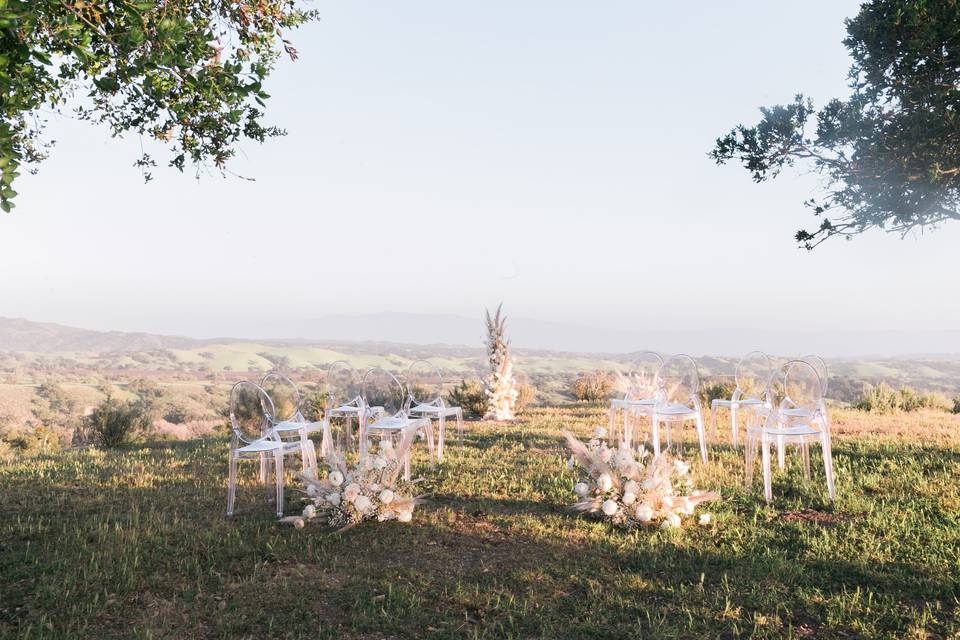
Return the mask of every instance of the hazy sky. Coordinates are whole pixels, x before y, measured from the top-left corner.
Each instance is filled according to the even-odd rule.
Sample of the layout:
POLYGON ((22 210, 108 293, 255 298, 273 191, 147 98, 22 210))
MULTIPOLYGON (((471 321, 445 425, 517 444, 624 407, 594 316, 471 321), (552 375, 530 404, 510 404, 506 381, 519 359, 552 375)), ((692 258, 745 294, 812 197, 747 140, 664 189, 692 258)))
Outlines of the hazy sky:
POLYGON ((302 59, 282 64, 269 84, 271 120, 290 133, 265 145, 246 144, 231 169, 257 181, 156 170, 156 181, 146 186, 132 164, 139 152, 138 138, 111 139, 88 124, 64 120, 50 127, 57 145, 38 175, 19 179, 17 210, 0 218, 0 314, 105 329, 141 330, 194 335, 252 335, 278 315, 296 319, 386 311, 445 313, 473 316, 502 299, 512 315, 619 329, 922 330, 960 327, 960 300, 955 291, 960 255, 960 223, 919 238, 872 234, 851 242, 833 241, 811 254, 796 249, 791 234, 814 221, 800 204, 812 188, 811 178, 788 175, 758 187, 740 167, 715 167, 706 156, 714 139, 739 121, 754 122, 760 105, 782 103, 801 90, 820 102, 844 92, 848 59, 842 46, 843 20, 858 8, 854 0, 707 2, 411 2, 316 2, 323 19, 293 35, 302 59))

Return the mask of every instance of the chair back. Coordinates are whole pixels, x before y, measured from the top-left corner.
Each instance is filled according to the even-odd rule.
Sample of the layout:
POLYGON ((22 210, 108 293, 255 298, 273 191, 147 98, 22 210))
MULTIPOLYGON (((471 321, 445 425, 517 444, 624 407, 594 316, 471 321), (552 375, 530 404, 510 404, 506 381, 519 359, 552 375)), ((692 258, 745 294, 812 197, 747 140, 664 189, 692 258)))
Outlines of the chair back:
POLYGON ((277 371, 271 371, 264 376, 259 385, 264 392, 268 395, 271 401, 271 411, 266 414, 267 419, 274 425, 287 421, 298 422, 305 421, 301 412, 301 395, 297 386, 289 377, 277 371))
POLYGON ((444 382, 441 371, 427 360, 421 359, 415 361, 409 366, 404 375, 407 409, 411 406, 423 405, 444 406, 443 394, 444 390, 444 382))
POLYGON ((657 400, 661 403, 685 405, 693 407, 699 407, 699 396, 700 380, 698 368, 694 359, 687 354, 679 354, 667 358, 658 370, 656 377, 657 400))
POLYGON ((344 360, 332 362, 327 369, 326 378, 326 388, 329 406, 334 407, 353 402, 361 396, 360 381, 360 376, 350 363, 344 360))
POLYGON ((823 384, 815 366, 805 360, 796 360, 788 363, 784 366, 783 385, 783 398, 779 406, 785 409, 803 409, 813 415, 821 409, 823 397, 823 384))
POLYGON ((656 394, 656 380, 657 374, 664 362, 663 356, 650 350, 639 353, 632 361, 626 379, 626 386, 624 400, 641 400, 654 398, 656 394))
POLYGON ((262 437, 271 424, 267 416, 275 413, 270 397, 260 386, 251 381, 243 380, 235 384, 231 389, 229 411, 230 424, 232 432, 235 438, 244 444, 248 444, 262 437))
POLYGON ((774 372, 773 364, 769 356, 761 351, 753 351, 745 355, 738 363, 735 373, 736 388, 733 399, 734 401, 742 399, 762 399, 774 372))
POLYGON ((376 367, 365 372, 362 379, 362 389, 361 398, 366 407, 382 407, 387 415, 397 415, 405 413, 405 395, 403 386, 394 374, 382 368, 376 367))
POLYGON ((822 396, 826 398, 828 387, 828 377, 829 373, 827 365, 824 359, 817 355, 811 354, 802 357, 801 359, 813 366, 821 380, 822 388, 822 396))

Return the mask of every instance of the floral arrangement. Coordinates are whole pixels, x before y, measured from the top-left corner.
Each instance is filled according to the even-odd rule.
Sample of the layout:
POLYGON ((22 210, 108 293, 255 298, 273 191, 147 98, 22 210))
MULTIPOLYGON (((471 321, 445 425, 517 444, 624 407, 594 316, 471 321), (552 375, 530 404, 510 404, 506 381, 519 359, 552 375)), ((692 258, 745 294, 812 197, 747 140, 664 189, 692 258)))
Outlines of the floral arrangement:
MULTIPOLYGON (((605 441, 606 429, 598 427, 590 441, 585 445, 569 432, 562 432, 572 455, 569 462, 569 468, 579 467, 583 473, 573 489, 579 500, 571 507, 579 512, 596 514, 619 526, 659 525, 665 529, 679 527, 683 517, 691 516, 700 503, 720 499, 717 493, 694 490, 689 475, 689 464, 664 454, 647 461, 650 455, 641 445, 637 454, 629 448, 609 447, 605 441)), ((711 514, 702 514, 699 519, 700 524, 710 524, 711 514)))
POLYGON ((301 529, 307 521, 318 519, 342 532, 366 520, 410 522, 415 507, 425 502, 424 496, 412 496, 415 482, 404 482, 400 479, 406 454, 416 434, 411 429, 404 433, 398 446, 389 438, 382 440, 376 453, 364 456, 351 469, 342 453, 334 447, 327 447, 325 461, 329 471, 324 479, 318 479, 307 473, 298 475, 304 483, 308 503, 300 516, 292 516, 282 520, 301 529))

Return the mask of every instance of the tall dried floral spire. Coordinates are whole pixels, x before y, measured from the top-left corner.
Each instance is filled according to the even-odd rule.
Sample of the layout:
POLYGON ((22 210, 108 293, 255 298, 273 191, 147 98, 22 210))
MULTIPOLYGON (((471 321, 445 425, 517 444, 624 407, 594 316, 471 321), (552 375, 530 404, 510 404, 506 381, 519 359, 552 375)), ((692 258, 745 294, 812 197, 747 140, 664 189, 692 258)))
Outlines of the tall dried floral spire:
POLYGON ((512 365, 509 354, 509 343, 505 336, 505 325, 506 317, 502 315, 502 302, 492 317, 487 309, 486 314, 486 320, 488 336, 486 344, 490 369, 485 385, 488 402, 487 419, 504 420, 512 420, 514 416, 514 409, 518 395, 518 388, 512 372, 512 365))

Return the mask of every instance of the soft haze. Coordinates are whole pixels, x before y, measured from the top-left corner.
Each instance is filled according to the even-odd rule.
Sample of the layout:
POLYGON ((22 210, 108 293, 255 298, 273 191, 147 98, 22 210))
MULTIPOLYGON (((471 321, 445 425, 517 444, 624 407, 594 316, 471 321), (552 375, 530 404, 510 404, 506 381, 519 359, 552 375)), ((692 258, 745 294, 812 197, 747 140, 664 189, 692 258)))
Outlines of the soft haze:
POLYGON ((257 181, 206 175, 200 180, 161 167, 147 186, 132 165, 141 148, 137 138, 114 140, 84 122, 54 121, 48 131, 59 142, 37 176, 21 177, 15 212, 0 218, 0 246, 5 276, 0 283, 0 314, 88 327, 208 336, 294 337, 273 334, 277 328, 331 315, 405 312, 475 317, 501 300, 513 316, 623 331, 926 332, 960 327, 960 297, 955 295, 960 224, 906 239, 877 233, 846 242, 836 239, 810 254, 797 249, 791 234, 815 222, 801 204, 816 183, 792 173, 758 187, 741 167, 716 167, 706 156, 715 138, 738 122, 755 122, 758 106, 786 102, 800 90, 819 103, 846 92, 843 18, 857 12, 855 1, 753 2, 648 3, 502 2, 315 3, 323 19, 292 35, 302 59, 282 63, 268 86, 270 118, 290 134, 261 146, 248 142, 230 168, 257 181))

